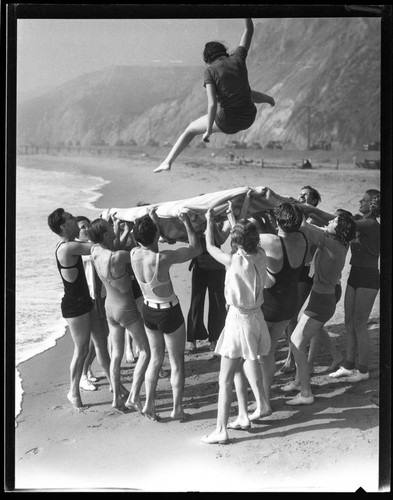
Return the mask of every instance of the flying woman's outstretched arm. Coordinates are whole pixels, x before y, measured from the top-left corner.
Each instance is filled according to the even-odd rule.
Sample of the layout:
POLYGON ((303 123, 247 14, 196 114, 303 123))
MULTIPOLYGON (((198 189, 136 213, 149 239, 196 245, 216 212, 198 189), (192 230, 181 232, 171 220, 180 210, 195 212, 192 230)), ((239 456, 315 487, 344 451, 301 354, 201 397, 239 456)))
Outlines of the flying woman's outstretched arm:
POLYGON ((209 138, 212 133, 214 121, 216 116, 217 108, 217 102, 216 91, 215 86, 211 83, 207 83, 206 85, 207 99, 208 103, 207 108, 207 122, 206 131, 203 136, 203 142, 209 142, 209 138))
POLYGON ((240 42, 239 45, 243 47, 248 51, 250 46, 254 31, 254 27, 252 19, 248 18, 244 18, 245 26, 245 30, 243 34, 240 42))

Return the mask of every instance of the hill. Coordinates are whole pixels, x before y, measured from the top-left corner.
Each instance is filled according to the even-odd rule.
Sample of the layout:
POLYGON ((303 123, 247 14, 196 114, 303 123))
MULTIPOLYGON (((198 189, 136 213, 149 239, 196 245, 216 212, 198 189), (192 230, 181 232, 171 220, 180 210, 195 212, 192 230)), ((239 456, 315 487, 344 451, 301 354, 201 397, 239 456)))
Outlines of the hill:
MULTIPOLYGON (((256 121, 249 130, 229 137, 247 143, 258 142, 264 145, 270 140, 282 140, 288 147, 305 149, 308 144, 323 140, 331 142, 334 148, 355 148, 380 137, 380 95, 381 49, 380 18, 324 18, 267 19, 257 23, 248 59, 249 80, 252 88, 268 93, 275 98, 277 106, 259 105, 256 121)), ((189 122, 206 113, 206 96, 202 83, 203 65, 199 67, 147 67, 113 66, 101 71, 85 74, 30 100, 20 101, 18 108, 18 144, 55 144, 59 143, 87 145, 97 143, 114 145, 120 141, 126 143, 134 141, 139 145, 146 145, 151 138, 161 144, 166 142, 173 143, 189 122)), ((217 133, 212 141, 216 147, 222 147, 228 141, 228 137, 217 133)))

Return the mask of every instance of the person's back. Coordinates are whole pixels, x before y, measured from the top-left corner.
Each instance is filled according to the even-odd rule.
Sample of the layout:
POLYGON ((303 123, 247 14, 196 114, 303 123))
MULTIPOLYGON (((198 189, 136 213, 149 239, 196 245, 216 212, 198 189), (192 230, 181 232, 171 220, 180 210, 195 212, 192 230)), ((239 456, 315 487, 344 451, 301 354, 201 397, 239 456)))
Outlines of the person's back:
POLYGON ((256 308, 261 306, 263 302, 263 291, 266 279, 266 272, 267 260, 265 252, 260 247, 255 254, 246 253, 243 249, 239 248, 236 253, 232 256, 231 264, 226 273, 225 288, 225 295, 227 303, 241 309, 247 310, 256 308))
POLYGON ((170 266, 175 263, 172 259, 165 258, 165 252, 156 252, 150 249, 144 248, 134 248, 131 252, 131 259, 135 273, 137 279, 141 288, 145 300, 152 301, 157 303, 174 300, 176 297, 173 288, 169 273, 170 266))
POLYGON ((249 107, 251 111, 255 108, 251 98, 251 90, 248 79, 248 73, 245 61, 247 56, 247 50, 243 47, 239 46, 233 54, 228 56, 221 56, 209 65, 205 70, 204 83, 213 82, 215 85, 217 96, 217 100, 222 107, 238 108, 249 107))
POLYGON ((92 259, 97 273, 104 285, 107 293, 108 299, 111 300, 123 295, 132 295, 128 293, 132 287, 132 282, 129 270, 126 264, 117 262, 116 257, 117 252, 114 252, 99 245, 94 245, 91 250, 92 259))
POLYGON ((264 234, 260 236, 261 246, 265 249, 268 259, 267 269, 268 273, 268 278, 264 293, 265 300, 262 306, 266 321, 276 323, 290 320, 296 309, 298 300, 298 280, 306 258, 308 246, 305 236, 299 230, 303 219, 303 215, 297 204, 283 203, 275 209, 278 230, 277 235, 271 234, 264 234))

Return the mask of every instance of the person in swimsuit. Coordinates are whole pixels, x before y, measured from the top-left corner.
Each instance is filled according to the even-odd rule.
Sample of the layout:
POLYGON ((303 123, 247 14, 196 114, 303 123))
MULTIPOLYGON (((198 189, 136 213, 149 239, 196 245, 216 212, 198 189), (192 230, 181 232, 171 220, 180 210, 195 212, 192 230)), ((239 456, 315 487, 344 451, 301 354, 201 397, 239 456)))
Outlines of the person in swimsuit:
POLYGON ((274 210, 278 230, 277 235, 271 234, 260 234, 260 244, 267 254, 268 262, 267 266, 268 276, 264 291, 264 303, 261 307, 268 325, 271 339, 271 348, 268 355, 261 357, 261 366, 266 402, 264 414, 255 413, 250 418, 255 419, 271 414, 270 393, 276 367, 275 352, 278 341, 284 335, 285 329, 296 311, 298 303, 298 280, 304 265, 308 249, 308 241, 300 230, 303 217, 302 213, 296 204, 283 203, 274 210))
POLYGON ((153 208, 149 214, 135 222, 133 233, 135 238, 139 245, 131 250, 131 263, 143 294, 144 302, 142 309, 142 314, 151 350, 151 360, 148 367, 145 380, 146 390, 146 400, 143 410, 144 415, 151 420, 159 420, 155 407, 157 386, 160 370, 164 361, 165 347, 167 348, 171 367, 171 382, 173 397, 173 409, 171 413, 171 418, 177 420, 183 420, 188 417, 183 410, 183 396, 185 379, 184 358, 186 335, 184 318, 180 306, 179 301, 174 291, 169 272, 172 265, 190 260, 201 252, 201 247, 198 238, 187 214, 183 213, 179 215, 180 220, 184 223, 188 237, 188 245, 172 250, 159 250, 158 244, 160 233, 157 216, 153 208))
POLYGON ((340 280, 350 242, 355 236, 355 223, 351 216, 345 214, 341 214, 329 221, 327 228, 321 228, 303 221, 301 230, 305 232, 309 241, 317 246, 314 258, 314 276, 312 289, 308 303, 291 337, 291 348, 295 358, 296 368, 295 380, 286 386, 286 390, 301 390, 294 398, 285 402, 289 405, 308 405, 314 403, 310 382, 310 372, 306 352, 306 347, 313 337, 319 333, 325 324, 333 315, 341 294, 340 280))
MULTIPOLYGON (((130 266, 130 252, 125 250, 116 250, 115 242, 118 238, 118 224, 113 225, 105 219, 99 218, 93 221, 87 230, 88 237, 94 244, 91 249, 92 260, 98 275, 105 287, 107 296, 106 295, 105 308, 109 327, 111 343, 111 357, 110 372, 113 394, 113 400, 112 407, 122 410, 133 408, 141 412, 140 390, 143 383, 145 374, 150 358, 150 349, 141 317, 134 298, 130 266), (125 404, 123 398, 125 394, 124 388, 120 382, 120 373, 121 363, 124 353, 125 335, 126 329, 130 332, 139 352, 139 357, 134 369, 131 389, 125 404)), ((130 226, 126 224, 119 240, 124 239, 124 233, 130 232, 130 226)))
POLYGON ((91 318, 90 314, 94 304, 91 299, 81 256, 90 254, 92 243, 74 241, 79 235, 80 230, 75 218, 62 208, 57 208, 48 217, 48 225, 51 230, 60 237, 55 252, 57 265, 64 287, 64 295, 61 302, 61 312, 68 325, 74 344, 74 351, 70 366, 70 390, 66 396, 76 410, 81 411, 84 407, 80 394, 80 382, 83 370, 83 365, 89 350, 91 326, 91 318))
MULTIPOLYGON (((229 438, 227 429, 250 429, 251 425, 247 407, 247 379, 258 402, 262 404, 259 397, 263 392, 262 376, 257 357, 266 355, 270 348, 270 340, 269 331, 262 312, 263 292, 266 276, 266 268, 267 260, 265 252, 259 247, 259 234, 254 223, 243 219, 235 224, 231 233, 231 253, 224 252, 214 244, 213 227, 214 220, 212 210, 208 210, 207 215, 206 245, 208 251, 216 260, 224 265, 226 270, 225 285, 225 297, 229 307, 223 331, 218 340, 215 352, 221 356, 219 380, 218 411, 216 427, 212 433, 202 438, 203 442, 209 444, 226 443, 229 438), (234 422, 228 424, 229 412, 232 401, 232 388, 234 382, 238 403, 238 416, 234 422)), ((228 218, 231 217, 231 207, 228 218)))
MULTIPOLYGON (((109 330, 106 318, 104 305, 105 301, 105 289, 97 275, 90 255, 84 255, 82 258, 86 278, 93 303, 93 307, 91 311, 91 337, 89 347, 89 351, 84 364, 80 385, 81 388, 88 391, 97 391, 97 386, 92 383, 98 380, 93 374, 91 366, 97 354, 98 361, 102 367, 111 388, 110 376, 109 374, 110 360, 107 343, 107 338, 109 330)), ((75 241, 89 241, 86 230, 91 221, 85 216, 77 216, 76 220, 80 229, 79 237, 75 241)))
POLYGON ((206 67, 204 75, 204 84, 207 94, 207 114, 192 122, 179 138, 164 161, 154 172, 170 171, 173 162, 197 135, 203 134, 203 141, 209 142, 209 138, 213 133, 220 132, 227 134, 234 134, 242 130, 248 129, 255 121, 256 111, 255 103, 267 103, 274 107, 275 103, 273 97, 250 89, 246 64, 246 59, 254 31, 252 19, 245 19, 245 29, 238 47, 232 55, 228 55, 226 47, 222 43, 215 41, 207 43, 204 48, 203 57, 206 67))
MULTIPOLYGON (((348 382, 356 382, 369 379, 368 365, 369 342, 367 322, 380 286, 379 260, 380 248, 380 225, 377 219, 380 215, 380 191, 375 189, 368 189, 360 201, 359 213, 361 214, 354 217, 356 228, 356 237, 351 244, 351 250, 350 271, 345 294, 344 303, 347 348, 345 361, 339 369, 328 375, 333 378, 346 377, 348 382), (356 355, 358 353, 358 369, 354 370, 356 355)), ((319 210, 318 214, 327 220, 331 220, 335 216, 319 210)))
MULTIPOLYGON (((285 331, 288 342, 288 355, 279 371, 284 373, 293 371, 295 367, 293 356, 290 347, 290 338, 297 324, 299 314, 305 302, 311 291, 313 282, 313 278, 310 274, 310 268, 313 255, 316 249, 315 246, 310 245, 305 264, 300 274, 298 282, 298 306, 285 331)), ((342 360, 342 356, 335 347, 326 329, 322 329, 321 334, 313 337, 311 341, 308 356, 308 360, 310 367, 310 372, 313 371, 314 360, 320 347, 321 342, 332 357, 332 361, 329 370, 334 370, 342 360)), ((309 185, 302 187, 298 197, 299 202, 317 207, 321 201, 321 195, 316 189, 309 185)), ((321 217, 313 213, 306 221, 317 226, 322 227, 326 225, 326 221, 321 217)))

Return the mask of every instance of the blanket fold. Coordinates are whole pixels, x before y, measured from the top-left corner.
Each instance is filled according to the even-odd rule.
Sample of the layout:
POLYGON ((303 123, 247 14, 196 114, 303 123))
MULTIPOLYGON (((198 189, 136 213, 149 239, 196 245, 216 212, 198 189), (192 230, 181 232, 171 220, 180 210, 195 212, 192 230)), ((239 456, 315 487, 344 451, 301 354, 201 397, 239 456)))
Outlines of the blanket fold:
MULTIPOLYGON (((159 222, 161 235, 167 239, 178 241, 187 241, 187 234, 184 225, 178 217, 181 212, 187 212, 196 232, 203 233, 206 228, 206 220, 205 215, 209 208, 214 209, 215 221, 220 222, 226 220, 227 216, 228 201, 232 202, 233 213, 237 219, 244 203, 244 198, 250 187, 245 186, 201 195, 186 199, 129 208, 111 208, 103 212, 101 216, 107 219, 110 215, 114 215, 119 219, 132 222, 148 214, 151 209, 155 207, 159 222)), ((258 216, 285 201, 294 201, 290 198, 284 197, 273 193, 263 186, 254 187, 247 216, 258 216)))

